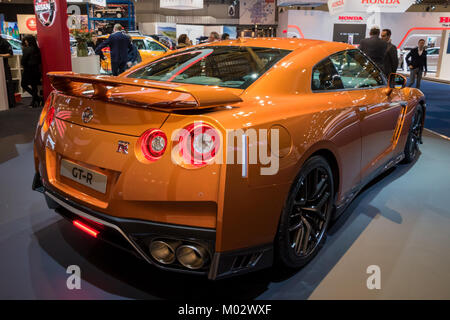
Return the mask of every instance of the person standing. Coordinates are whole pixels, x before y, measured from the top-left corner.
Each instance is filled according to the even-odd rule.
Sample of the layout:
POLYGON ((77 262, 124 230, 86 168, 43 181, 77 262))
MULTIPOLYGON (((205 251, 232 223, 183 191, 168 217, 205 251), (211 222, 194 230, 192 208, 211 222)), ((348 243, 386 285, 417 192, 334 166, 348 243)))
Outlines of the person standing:
POLYGON ((5 76, 6 83, 8 96, 8 102, 9 108, 14 108, 15 106, 14 88, 13 83, 12 77, 11 70, 9 66, 8 59, 9 57, 13 56, 13 51, 11 46, 7 40, 5 39, 0 35, 0 58, 3 59, 5 76))
POLYGON ((392 73, 396 73, 398 66, 399 62, 398 57, 397 47, 391 43, 391 37, 392 33, 390 29, 383 29, 381 35, 381 39, 387 43, 387 48, 384 60, 384 71, 386 75, 387 76, 388 76, 392 73))
POLYGON ((410 87, 416 82, 416 88, 420 89, 420 87, 422 76, 426 76, 427 70, 427 53, 425 49, 425 40, 421 38, 418 42, 418 46, 410 51, 406 57, 406 62, 409 67, 410 71, 410 78, 407 86, 410 87))
POLYGON ((221 40, 220 39, 220 35, 216 32, 214 31, 210 33, 208 40, 208 42, 213 42, 221 40))
POLYGON ((186 35, 188 34, 181 34, 178 38, 178 43, 176 48, 179 49, 185 48, 192 45, 188 36, 186 35))
POLYGON ((380 69, 384 71, 384 60, 386 52, 388 47, 386 42, 380 39, 380 29, 377 27, 373 27, 369 33, 370 37, 362 40, 361 41, 359 49, 364 52, 380 69))
POLYGON ((132 43, 132 49, 128 51, 127 68, 130 68, 135 65, 143 61, 142 60, 142 59, 138 49, 136 45, 132 43))
POLYGON ((23 54, 21 60, 21 64, 23 68, 22 79, 21 84, 22 88, 32 96, 32 101, 30 106, 33 108, 39 107, 43 103, 43 99, 38 95, 38 86, 41 82, 41 57, 40 50, 37 44, 35 37, 32 35, 26 35, 22 41, 22 50, 23 54))
POLYGON ((113 33, 104 41, 95 48, 95 53, 100 56, 103 61, 105 58, 103 54, 102 49, 109 46, 110 48, 111 62, 112 72, 114 76, 116 76, 122 73, 126 70, 128 58, 128 51, 133 50, 131 41, 129 37, 122 32, 123 27, 119 24, 115 24, 113 29, 113 33))

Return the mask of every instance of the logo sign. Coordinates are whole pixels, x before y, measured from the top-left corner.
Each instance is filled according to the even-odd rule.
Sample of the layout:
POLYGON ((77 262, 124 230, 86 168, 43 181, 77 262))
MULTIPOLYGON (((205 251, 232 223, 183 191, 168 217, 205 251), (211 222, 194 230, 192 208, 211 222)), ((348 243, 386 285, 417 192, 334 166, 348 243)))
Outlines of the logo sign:
POLYGON ((50 27, 54 22, 56 16, 57 6, 55 0, 35 0, 34 6, 35 8, 35 13, 38 19, 43 26, 50 27))
POLYGON ((117 152, 119 153, 128 154, 129 142, 123 141, 118 141, 118 145, 117 152))
POLYGON ((345 6, 344 0, 329 0, 328 2, 328 6, 330 14, 331 15, 333 15, 339 13, 344 12, 345 6))
POLYGON ((405 12, 409 7, 415 3, 415 0, 328 0, 328 6, 330 14, 333 15, 337 13, 346 12, 405 12))
POLYGON ((37 30, 36 19, 35 17, 31 17, 27 19, 25 23, 26 23, 27 28, 32 31, 36 31, 37 30))
POLYGON ((87 123, 91 121, 94 115, 93 112, 93 110, 89 107, 85 109, 82 114, 82 121, 85 123, 87 123))
POLYGON ((26 15, 18 14, 17 17, 17 23, 20 35, 21 34, 36 34, 37 32, 36 17, 34 14, 30 15, 26 15))
POLYGON ((444 27, 446 27, 450 25, 450 17, 440 17, 440 23, 443 24, 444 27))
POLYGON ((362 21, 364 20, 362 16, 339 16, 339 20, 342 21, 362 21))

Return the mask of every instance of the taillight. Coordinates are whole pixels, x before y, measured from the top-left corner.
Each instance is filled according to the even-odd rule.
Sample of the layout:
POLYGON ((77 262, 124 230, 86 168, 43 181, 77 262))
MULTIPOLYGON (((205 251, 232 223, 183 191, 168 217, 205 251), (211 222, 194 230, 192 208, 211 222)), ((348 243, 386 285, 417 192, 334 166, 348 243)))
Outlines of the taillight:
POLYGON ((207 164, 215 157, 219 150, 220 144, 220 137, 218 132, 211 126, 201 122, 197 122, 184 128, 184 134, 181 135, 179 140, 180 146, 180 154, 186 163, 196 166, 203 166, 207 164))
POLYGON ((46 121, 45 119, 47 126, 47 127, 51 127, 50 126, 54 118, 55 112, 55 108, 52 106, 51 106, 48 111, 46 117, 46 121))
POLYGON ((145 132, 139 139, 139 143, 143 154, 146 159, 151 161, 155 161, 161 158, 165 151, 167 147, 167 138, 164 132, 158 129, 150 129, 145 132))
POLYGON ((45 119, 50 106, 51 106, 53 98, 53 94, 50 94, 50 95, 47 99, 42 110, 39 121, 39 125, 42 125, 45 119))
POLYGON ((94 237, 98 237, 97 236, 99 233, 100 232, 84 224, 78 220, 74 220, 73 223, 74 227, 75 226, 86 233, 94 237))

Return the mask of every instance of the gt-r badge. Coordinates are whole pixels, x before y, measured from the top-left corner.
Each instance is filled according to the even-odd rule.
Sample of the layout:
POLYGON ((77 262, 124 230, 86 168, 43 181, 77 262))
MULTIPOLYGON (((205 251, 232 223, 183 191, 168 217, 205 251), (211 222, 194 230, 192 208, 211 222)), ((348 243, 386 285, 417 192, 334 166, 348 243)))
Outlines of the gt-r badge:
POLYGON ((118 144, 117 152, 119 153, 128 154, 128 152, 129 142, 123 141, 119 141, 118 144))
POLYGON ((94 116, 93 111, 90 107, 88 107, 83 111, 82 116, 82 121, 85 123, 87 123, 91 121, 93 117, 94 116))

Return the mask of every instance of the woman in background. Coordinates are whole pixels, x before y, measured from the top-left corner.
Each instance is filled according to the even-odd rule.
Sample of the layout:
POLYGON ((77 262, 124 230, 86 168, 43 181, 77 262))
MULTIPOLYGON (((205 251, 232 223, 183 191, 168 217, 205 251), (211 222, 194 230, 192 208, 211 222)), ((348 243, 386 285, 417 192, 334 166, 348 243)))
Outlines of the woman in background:
POLYGON ((178 39, 178 42, 177 49, 181 49, 192 45, 192 44, 189 38, 186 34, 181 34, 178 39))
POLYGON ((220 41, 220 37, 219 33, 218 33, 214 31, 210 33, 208 40, 208 42, 213 42, 220 41))
POLYGON ((37 44, 35 37, 31 35, 27 35, 22 39, 23 53, 21 60, 21 64, 23 67, 22 80, 21 84, 22 88, 32 96, 32 100, 31 107, 40 107, 43 103, 43 98, 38 95, 38 86, 41 82, 41 57, 40 50, 37 44))

